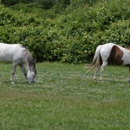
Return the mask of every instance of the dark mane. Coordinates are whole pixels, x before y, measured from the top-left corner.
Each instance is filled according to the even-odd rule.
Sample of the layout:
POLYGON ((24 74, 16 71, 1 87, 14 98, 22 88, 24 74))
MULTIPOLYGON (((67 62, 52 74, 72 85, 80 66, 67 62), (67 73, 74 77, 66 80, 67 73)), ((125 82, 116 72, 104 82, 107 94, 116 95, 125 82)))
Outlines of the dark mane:
POLYGON ((37 74, 36 69, 35 62, 32 55, 29 51, 29 50, 25 48, 26 50, 26 55, 30 69, 31 67, 35 73, 36 74, 37 74))

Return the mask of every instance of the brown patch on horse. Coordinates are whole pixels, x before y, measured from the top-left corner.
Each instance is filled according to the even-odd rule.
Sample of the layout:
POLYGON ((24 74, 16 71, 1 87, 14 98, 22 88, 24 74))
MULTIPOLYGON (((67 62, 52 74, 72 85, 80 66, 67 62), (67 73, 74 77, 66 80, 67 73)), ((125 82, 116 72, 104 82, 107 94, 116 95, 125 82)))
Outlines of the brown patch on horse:
POLYGON ((122 56, 123 58, 123 52, 118 46, 114 45, 111 50, 110 55, 108 59, 108 63, 114 63, 118 65, 122 65, 123 63, 122 56))
POLYGON ((130 50, 130 47, 125 48, 128 50, 130 50))

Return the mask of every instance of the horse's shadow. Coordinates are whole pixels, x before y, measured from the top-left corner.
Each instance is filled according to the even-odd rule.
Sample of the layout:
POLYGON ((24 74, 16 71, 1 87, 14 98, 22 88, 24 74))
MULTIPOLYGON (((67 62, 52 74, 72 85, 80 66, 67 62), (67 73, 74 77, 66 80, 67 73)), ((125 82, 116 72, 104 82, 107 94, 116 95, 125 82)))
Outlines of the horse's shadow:
POLYGON ((108 79, 104 79, 100 82, 105 82, 118 83, 128 83, 126 82, 130 83, 128 80, 118 80, 108 79))
POLYGON ((5 81, 0 81, 2 85, 2 83, 5 84, 17 85, 19 84, 26 85, 31 85, 29 83, 22 81, 24 82, 20 81, 22 82, 18 81, 15 81, 14 84, 10 83, 12 82, 8 80, 3 80, 5 81))
POLYGON ((92 78, 88 77, 87 78, 88 80, 95 81, 103 83, 107 82, 116 83, 130 83, 130 80, 128 79, 122 79, 124 80, 120 79, 115 79, 111 77, 112 78, 107 78, 107 77, 102 79, 101 81, 99 78, 94 79, 91 77, 92 78))
POLYGON ((108 82, 106 83, 119 83, 117 84, 124 83, 130 83, 130 81, 128 80, 123 80, 119 79, 117 80, 104 78, 103 80, 97 79, 94 81, 98 81, 102 83, 108 82))

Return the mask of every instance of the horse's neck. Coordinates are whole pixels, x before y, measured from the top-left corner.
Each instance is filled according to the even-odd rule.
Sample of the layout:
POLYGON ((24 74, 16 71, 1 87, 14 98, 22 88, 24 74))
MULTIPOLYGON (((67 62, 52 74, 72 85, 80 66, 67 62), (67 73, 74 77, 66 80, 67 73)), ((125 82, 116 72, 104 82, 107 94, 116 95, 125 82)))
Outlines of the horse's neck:
POLYGON ((28 71, 31 71, 32 69, 31 63, 30 63, 32 58, 29 52, 27 51, 29 50, 26 50, 25 57, 25 62, 27 66, 28 71))
POLYGON ((28 71, 32 71, 36 74, 35 62, 34 61, 33 57, 30 52, 26 49, 26 62, 28 70, 28 71))
POLYGON ((26 63, 28 71, 32 71, 32 66, 29 61, 30 60, 26 59, 26 63))

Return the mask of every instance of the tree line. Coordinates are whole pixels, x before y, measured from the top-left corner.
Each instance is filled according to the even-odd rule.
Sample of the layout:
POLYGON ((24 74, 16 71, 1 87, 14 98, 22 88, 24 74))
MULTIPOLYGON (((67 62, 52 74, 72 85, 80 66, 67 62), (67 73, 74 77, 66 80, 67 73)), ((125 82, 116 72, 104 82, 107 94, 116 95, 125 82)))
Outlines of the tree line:
POLYGON ((129 6, 130 4, 130 0, 108 0, 110 1, 104 0, 98 0, 92 5, 87 3, 87 0, 70 0, 69 5, 65 4, 56 5, 56 3, 49 9, 44 9, 41 5, 37 5, 38 0, 27 4, 23 3, 19 3, 14 5, 7 6, 0 5, 0 31, 1 29, 0 38, 0 42, 9 43, 18 43, 22 44, 31 51, 36 61, 57 61, 71 63, 84 63, 92 61, 93 56, 96 48, 99 44, 103 44, 107 42, 113 42, 117 44, 125 47, 130 46, 130 12, 129 6))
POLYGON ((66 8, 67 6, 71 4, 76 4, 74 5, 81 3, 79 4, 84 3, 85 4, 86 3, 90 5, 92 5, 97 2, 102 0, 1 0, 1 3, 6 6, 10 6, 21 3, 29 4, 30 3, 36 3, 42 6, 42 8, 47 9, 49 9, 55 5, 59 4, 63 6, 62 7, 66 8))

